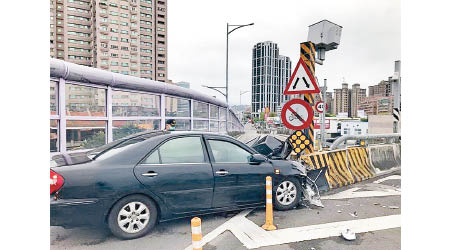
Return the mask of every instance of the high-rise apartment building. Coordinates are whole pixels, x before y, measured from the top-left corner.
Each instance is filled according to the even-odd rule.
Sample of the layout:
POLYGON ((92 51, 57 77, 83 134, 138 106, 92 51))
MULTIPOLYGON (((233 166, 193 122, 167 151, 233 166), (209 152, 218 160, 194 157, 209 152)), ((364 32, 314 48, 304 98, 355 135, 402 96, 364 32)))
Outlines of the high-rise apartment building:
POLYGON ((50 0, 50 56, 56 58, 79 64, 103 69, 118 73, 160 81, 167 82, 167 71, 167 0, 50 0))
POLYGON ((289 57, 279 55, 279 49, 277 44, 269 41, 257 43, 253 48, 252 59, 252 117, 257 117, 267 106, 271 112, 276 112, 280 105, 288 99, 282 94, 291 75, 291 61, 289 57))
POLYGON ((336 114, 343 113, 348 113, 349 109, 349 92, 348 85, 347 83, 343 83, 341 89, 334 89, 334 105, 333 103, 334 109, 336 114))
POLYGON ((369 86, 369 96, 391 96, 392 94, 392 85, 390 81, 388 80, 389 81, 382 80, 381 82, 376 85, 372 86, 369 86))
POLYGON ((334 89, 333 110, 336 114, 342 113, 346 113, 348 117, 357 117, 358 115, 357 110, 361 110, 360 106, 362 99, 366 97, 366 89, 361 89, 359 84, 353 84, 350 90, 347 83, 343 83, 341 89, 334 89))
POLYGON ((360 84, 357 83, 352 85, 352 89, 350 91, 351 95, 350 102, 350 116, 348 117, 357 117, 357 111, 362 109, 360 107, 360 106, 362 99, 366 97, 366 89, 362 89, 360 88, 360 84))
POLYGON ((394 100, 393 96, 371 96, 363 98, 360 104, 360 109, 365 111, 366 116, 367 115, 392 114, 394 100))

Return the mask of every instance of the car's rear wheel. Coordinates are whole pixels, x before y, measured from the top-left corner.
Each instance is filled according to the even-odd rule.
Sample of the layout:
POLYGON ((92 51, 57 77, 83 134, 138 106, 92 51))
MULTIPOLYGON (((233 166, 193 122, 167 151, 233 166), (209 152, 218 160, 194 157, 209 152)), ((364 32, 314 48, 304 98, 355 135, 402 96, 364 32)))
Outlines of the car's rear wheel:
POLYGON ((141 237, 148 233, 155 225, 158 217, 158 211, 154 202, 146 196, 140 195, 132 195, 124 198, 117 202, 113 207, 108 218, 108 224, 111 231, 115 236, 124 239, 133 239, 141 237))
POLYGON ((289 177, 279 183, 274 189, 274 207, 278 210, 282 210, 282 211, 291 209, 298 205, 299 200, 301 195, 301 191, 300 184, 297 178, 289 177))

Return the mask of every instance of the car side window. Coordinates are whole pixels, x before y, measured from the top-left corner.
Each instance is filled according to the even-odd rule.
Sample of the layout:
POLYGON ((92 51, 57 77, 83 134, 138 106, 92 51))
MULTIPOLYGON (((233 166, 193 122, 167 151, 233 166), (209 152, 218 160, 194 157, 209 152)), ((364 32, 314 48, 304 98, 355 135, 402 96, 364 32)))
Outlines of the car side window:
POLYGON ((159 149, 158 149, 154 151, 150 156, 145 159, 144 163, 149 164, 160 164, 161 162, 160 163, 159 153, 159 149))
POLYGON ((249 162, 250 157, 252 154, 239 146, 229 142, 225 141, 218 140, 214 140, 210 139, 208 141, 212 151, 214 158, 215 162, 220 163, 240 163, 249 162))
POLYGON ((205 161, 203 146, 201 142, 201 138, 197 136, 186 137, 176 138, 168 141, 159 147, 159 149, 152 153, 144 162, 150 164, 157 162, 163 164, 186 163, 204 163, 205 161))

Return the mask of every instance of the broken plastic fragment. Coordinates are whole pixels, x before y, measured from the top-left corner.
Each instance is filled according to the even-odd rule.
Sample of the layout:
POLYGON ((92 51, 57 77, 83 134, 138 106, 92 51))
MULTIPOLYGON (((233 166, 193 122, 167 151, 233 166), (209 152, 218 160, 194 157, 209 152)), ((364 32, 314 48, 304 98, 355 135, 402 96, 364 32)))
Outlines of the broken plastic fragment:
POLYGON ((358 217, 356 210, 355 212, 352 213, 348 213, 353 217, 358 217))
POLYGON ((344 239, 351 241, 356 239, 356 236, 354 232, 353 233, 350 229, 347 229, 343 230, 341 234, 344 239))
POLYGON ((310 184, 307 184, 306 187, 304 194, 305 197, 307 201, 309 201, 310 204, 320 207, 324 207, 320 199, 320 197, 319 193, 314 191, 310 184))

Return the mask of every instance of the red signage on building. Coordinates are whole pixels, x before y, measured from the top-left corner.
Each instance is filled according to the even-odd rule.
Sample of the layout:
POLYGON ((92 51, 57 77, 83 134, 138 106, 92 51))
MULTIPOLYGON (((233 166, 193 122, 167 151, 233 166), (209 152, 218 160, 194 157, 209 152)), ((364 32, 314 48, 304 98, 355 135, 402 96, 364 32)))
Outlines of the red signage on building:
MULTIPOLYGON (((314 119, 314 129, 320 129, 321 127, 321 120, 317 118, 318 119, 314 119)), ((330 121, 329 119, 325 119, 325 129, 330 129, 330 121)))

